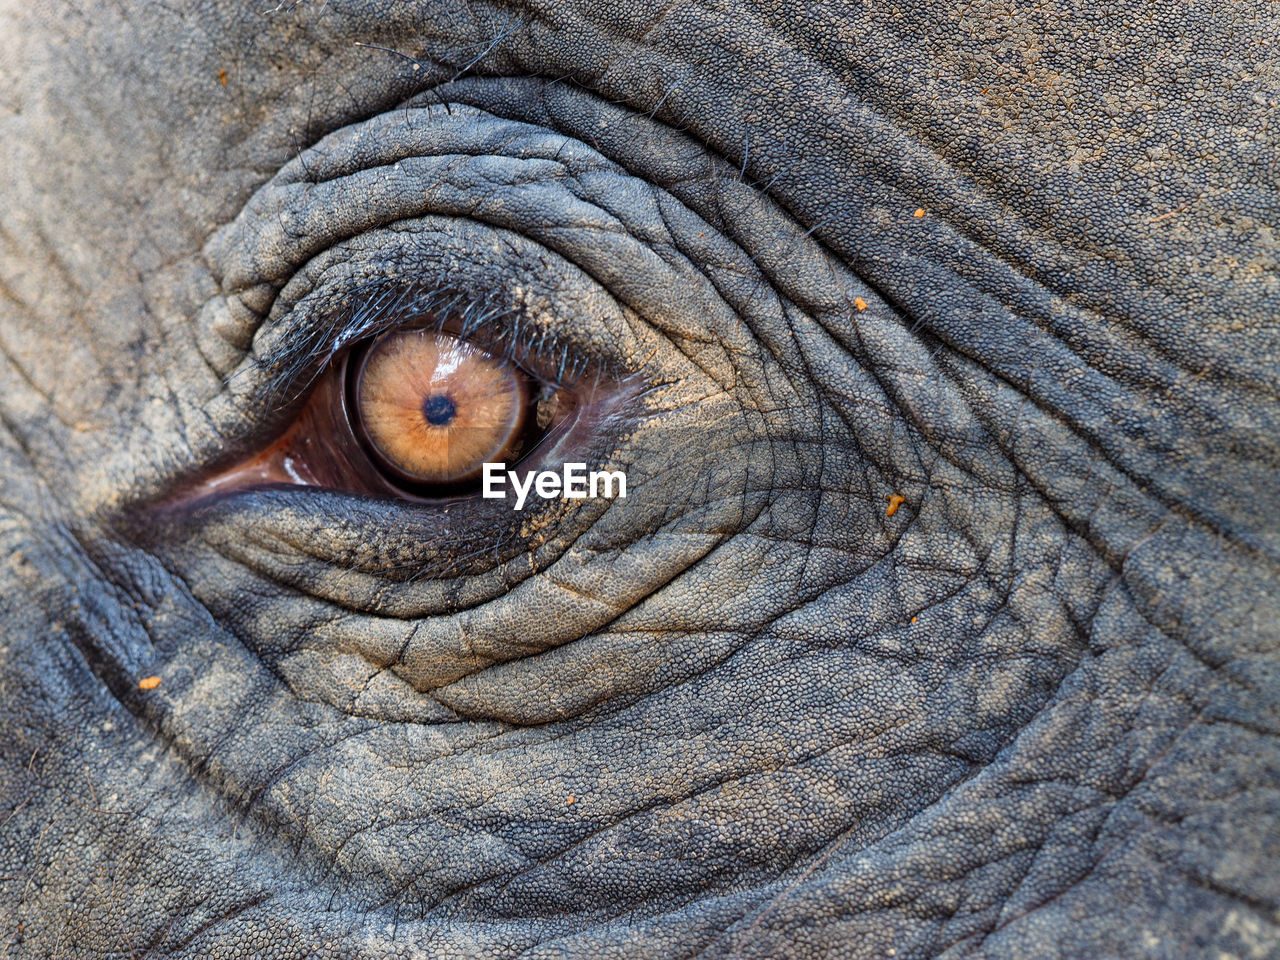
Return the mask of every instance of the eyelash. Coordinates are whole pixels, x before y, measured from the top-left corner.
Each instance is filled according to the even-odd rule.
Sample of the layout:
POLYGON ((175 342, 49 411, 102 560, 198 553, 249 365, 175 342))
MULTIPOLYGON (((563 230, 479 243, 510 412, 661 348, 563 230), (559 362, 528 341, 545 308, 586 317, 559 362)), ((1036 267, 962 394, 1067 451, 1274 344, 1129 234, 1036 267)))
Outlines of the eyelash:
POLYGON ((514 365, 552 389, 562 389, 588 378, 609 379, 612 372, 603 364, 583 358, 568 344, 555 342, 545 329, 538 329, 536 343, 522 343, 522 334, 534 325, 517 310, 475 293, 444 288, 370 286, 347 294, 349 310, 307 310, 308 298, 296 302, 289 311, 297 317, 280 331, 279 346, 261 358, 258 367, 267 371, 270 379, 263 392, 264 402, 283 407, 297 401, 326 367, 345 352, 409 321, 436 332, 447 332, 483 348, 500 361, 514 365))

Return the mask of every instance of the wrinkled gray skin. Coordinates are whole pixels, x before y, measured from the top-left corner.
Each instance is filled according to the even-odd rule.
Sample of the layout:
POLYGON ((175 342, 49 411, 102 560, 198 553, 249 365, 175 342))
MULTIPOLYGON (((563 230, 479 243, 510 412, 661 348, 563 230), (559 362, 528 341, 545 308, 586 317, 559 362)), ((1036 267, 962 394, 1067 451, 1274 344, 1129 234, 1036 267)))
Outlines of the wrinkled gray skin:
POLYGON ((6 0, 0 36, 0 955, 10 957, 1264 957, 1280 953, 1280 751, 1277 746, 1280 519, 1277 10, 1264 4, 788 5, 386 3, 34 5, 6 0), (651 387, 585 454, 628 471, 627 500, 453 509, 298 487, 171 506, 202 472, 253 454, 288 420, 300 381, 367 327, 369 304, 408 283, 498 305, 509 336, 651 387))

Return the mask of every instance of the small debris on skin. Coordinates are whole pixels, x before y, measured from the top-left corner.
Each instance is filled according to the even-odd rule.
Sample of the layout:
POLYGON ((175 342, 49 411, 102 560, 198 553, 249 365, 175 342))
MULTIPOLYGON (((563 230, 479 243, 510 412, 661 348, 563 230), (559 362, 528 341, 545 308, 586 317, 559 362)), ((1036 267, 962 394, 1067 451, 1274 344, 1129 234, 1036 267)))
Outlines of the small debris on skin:
POLYGON ((139 688, 145 691, 152 690, 159 686, 162 679, 158 676, 149 676, 138 681, 139 688))
POLYGON ((570 805, 574 804, 576 801, 575 795, 569 794, 566 799, 566 803, 570 805))
POLYGON ((910 622, 914 624, 915 623, 917 622, 917 617, 913 615, 910 622))
POLYGON ((855 297, 853 302, 856 310, 860 312, 866 310, 868 305, 864 299, 860 297, 855 297))
POLYGON ((221 69, 218 73, 218 80, 221 85, 227 85, 228 79, 227 71, 225 69, 221 69))
POLYGON ((925 215, 925 210, 922 208, 918 208, 914 211, 913 216, 915 218, 923 218, 925 215))
POLYGON ((890 517, 894 515, 900 506, 905 502, 905 498, 899 495, 895 494, 888 497, 888 505, 886 515, 890 517))

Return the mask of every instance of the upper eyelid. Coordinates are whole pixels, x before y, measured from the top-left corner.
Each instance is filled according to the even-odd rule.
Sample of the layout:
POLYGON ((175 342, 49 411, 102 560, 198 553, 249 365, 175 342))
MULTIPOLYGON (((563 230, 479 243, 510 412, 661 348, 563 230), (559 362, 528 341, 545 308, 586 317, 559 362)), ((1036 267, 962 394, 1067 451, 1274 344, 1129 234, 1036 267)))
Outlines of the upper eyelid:
MULTIPOLYGON (((293 275, 324 251, 385 229, 406 218, 433 217, 432 181, 414 182, 391 175, 396 156, 406 160, 413 148, 436 148, 442 166, 458 161, 456 137, 466 137, 472 149, 515 150, 520 156, 506 158, 517 165, 554 158, 557 175, 509 184, 503 202, 520 199, 527 209, 506 209, 454 195, 442 204, 444 215, 501 233, 513 224, 516 234, 557 253, 576 242, 576 265, 626 305, 665 319, 723 317, 699 333, 683 325, 671 333, 711 341, 749 314, 762 289, 802 304, 810 314, 853 315, 855 297, 877 300, 875 294, 809 238, 809 234, 749 185, 721 174, 710 156, 705 186, 718 221, 733 226, 728 239, 660 187, 634 176, 582 143, 531 125, 516 123, 471 107, 454 106, 451 115, 438 107, 385 115, 333 134, 295 160, 252 198, 238 218, 211 239, 205 250, 223 284, 226 309, 211 311, 213 319, 232 329, 231 341, 243 346, 287 316, 293 275), (370 184, 384 191, 378 211, 360 207, 370 184), (325 183, 330 192, 323 200, 307 176, 337 174, 325 183), (528 190, 561 190, 563 203, 528 190), (582 232, 582 239, 565 239, 564 230, 582 232), (355 178, 344 186, 343 170, 355 178), (354 215, 341 204, 355 204, 354 215)), ((335 349, 351 341, 358 322, 323 331, 335 349)), ((217 337, 214 323, 197 331, 206 341, 217 337)))
MULTIPOLYGON (((266 372, 279 383, 265 388, 274 395, 299 373, 299 367, 315 367, 334 352, 376 329, 370 322, 379 299, 395 292, 396 283, 374 282, 366 285, 371 296, 356 296, 366 307, 348 314, 326 308, 322 328, 303 331, 309 335, 319 333, 326 343, 314 342, 310 351, 281 344, 280 332, 271 329, 305 302, 286 299, 297 271, 328 250, 413 217, 430 216, 431 203, 422 201, 424 182, 414 185, 415 200, 384 199, 384 209, 370 217, 361 207, 364 174, 381 175, 394 161, 412 159, 402 150, 373 158, 384 164, 370 171, 359 164, 372 158, 360 155, 359 141, 397 143, 396 131, 381 130, 384 126, 424 127, 384 115, 362 125, 360 130, 341 130, 290 164, 252 197, 234 221, 212 235, 204 251, 224 292, 206 305, 196 320, 200 348, 215 370, 226 376, 266 372), (330 165, 318 171, 333 178, 322 182, 334 185, 346 174, 355 179, 345 195, 340 188, 317 206, 312 182, 298 179, 322 160, 330 165), (342 151, 329 143, 335 139, 353 150, 345 165, 334 167, 333 160, 342 151), (264 333, 276 345, 263 350, 260 342, 264 333), (353 202, 359 212, 353 220, 350 209, 353 202), (261 353, 255 361, 250 351, 261 353)), ((533 127, 489 118, 504 135, 488 141, 491 148, 517 149, 523 156, 516 162, 527 163, 530 144, 541 137, 545 153, 563 154, 565 138, 533 127)), ((499 315, 505 310, 473 292, 459 299, 465 310, 499 315)), ((447 115, 453 127, 449 135, 465 132, 460 113, 481 113, 459 106, 450 116, 436 110, 435 119, 447 115)), ((481 138, 473 138, 466 160, 483 158, 481 138)), ((432 158, 448 166, 457 160, 450 142, 449 151, 432 158)), ((407 305, 386 304, 387 312, 407 305)), ((291 335, 300 333, 295 323, 291 335)))
POLYGON ((227 294, 252 296, 250 309, 261 314, 270 306, 262 286, 280 288, 300 265, 320 251, 343 240, 394 221, 437 212, 483 220, 484 196, 450 204, 430 195, 455 175, 469 173, 477 161, 496 162, 505 160, 522 165, 553 158, 557 175, 562 169, 565 136, 499 119, 472 108, 458 107, 450 114, 427 108, 380 116, 329 135, 290 163, 252 196, 235 220, 213 234, 205 246, 205 257, 216 266, 220 283, 227 294), (411 177, 403 174, 406 162, 424 168, 411 177))

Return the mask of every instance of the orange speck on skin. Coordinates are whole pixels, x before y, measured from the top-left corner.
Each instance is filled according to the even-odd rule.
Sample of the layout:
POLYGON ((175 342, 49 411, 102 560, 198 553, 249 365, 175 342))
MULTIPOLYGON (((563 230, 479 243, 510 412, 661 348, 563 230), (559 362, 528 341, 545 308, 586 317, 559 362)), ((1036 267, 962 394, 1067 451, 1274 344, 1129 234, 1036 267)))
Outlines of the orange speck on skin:
POLYGON ((905 503, 905 498, 899 495, 895 494, 888 497, 888 505, 886 515, 891 517, 896 513, 901 504, 905 503))
POLYGON ((922 208, 918 208, 914 211, 913 216, 915 218, 923 218, 925 215, 925 210, 922 208))
POLYGON ((161 682, 161 678, 158 676, 150 676, 139 680, 138 685, 141 690, 152 690, 159 686, 161 682))
POLYGON ((574 795, 571 794, 566 797, 566 803, 571 805, 575 803, 576 799, 574 795))
POLYGON ((911 619, 911 623, 913 623, 913 624, 917 622, 917 618, 918 617, 914 616, 911 619))
POLYGON ((218 80, 221 85, 227 85, 228 79, 227 72, 224 68, 218 71, 218 80))
POLYGON ((860 297, 855 297, 853 302, 856 310, 860 312, 866 310, 868 305, 864 299, 860 297))

